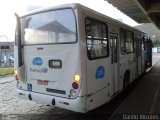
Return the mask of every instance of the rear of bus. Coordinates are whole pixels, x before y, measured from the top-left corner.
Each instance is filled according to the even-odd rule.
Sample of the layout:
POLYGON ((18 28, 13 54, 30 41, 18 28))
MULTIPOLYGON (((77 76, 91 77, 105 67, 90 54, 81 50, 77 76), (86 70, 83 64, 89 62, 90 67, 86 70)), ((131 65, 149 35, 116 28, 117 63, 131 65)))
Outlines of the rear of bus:
POLYGON ((62 8, 47 10, 40 11, 32 13, 17 19, 19 19, 18 26, 16 31, 15 52, 15 66, 17 73, 15 77, 17 81, 17 93, 19 97, 43 103, 52 105, 63 108, 68 109, 79 112, 85 112, 85 98, 79 96, 82 96, 81 90, 80 90, 82 82, 81 77, 81 61, 80 50, 77 32, 77 27, 75 10, 69 7, 65 7, 67 8, 62 8))

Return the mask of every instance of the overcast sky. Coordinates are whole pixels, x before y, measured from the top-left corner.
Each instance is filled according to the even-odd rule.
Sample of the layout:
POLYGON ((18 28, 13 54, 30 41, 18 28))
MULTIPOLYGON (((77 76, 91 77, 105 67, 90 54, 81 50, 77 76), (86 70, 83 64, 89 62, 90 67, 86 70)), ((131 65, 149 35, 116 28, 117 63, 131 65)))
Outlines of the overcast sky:
MULTIPOLYGON (((49 6, 53 6, 61 4, 72 3, 80 3, 86 6, 104 14, 109 16, 115 19, 117 19, 121 20, 125 23, 131 26, 133 26, 138 25, 138 24, 128 17, 115 8, 111 5, 106 2, 107 1, 101 0, 6 0, 2 2, 1 1, 0 8, 0 13, 1 17, 0 22, 0 36, 5 35, 8 37, 9 41, 13 41, 14 40, 14 36, 15 22, 14 12, 17 12, 18 14, 22 14, 22 13, 27 11, 28 6, 42 6, 44 7, 49 6)), ((2 40, 1 38, 0 40, 2 40)))

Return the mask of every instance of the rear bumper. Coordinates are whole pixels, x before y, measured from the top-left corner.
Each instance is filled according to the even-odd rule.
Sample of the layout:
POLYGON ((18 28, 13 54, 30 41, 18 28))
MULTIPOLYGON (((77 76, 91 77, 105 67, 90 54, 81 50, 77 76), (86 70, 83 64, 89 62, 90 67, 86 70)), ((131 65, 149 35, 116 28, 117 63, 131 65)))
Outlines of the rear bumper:
POLYGON ((17 96, 21 98, 31 100, 42 103, 46 104, 53 105, 56 107, 62 108, 73 111, 78 112, 84 113, 87 112, 86 101, 86 97, 78 97, 75 99, 70 99, 58 97, 49 95, 43 94, 27 91, 21 90, 17 88, 17 96))

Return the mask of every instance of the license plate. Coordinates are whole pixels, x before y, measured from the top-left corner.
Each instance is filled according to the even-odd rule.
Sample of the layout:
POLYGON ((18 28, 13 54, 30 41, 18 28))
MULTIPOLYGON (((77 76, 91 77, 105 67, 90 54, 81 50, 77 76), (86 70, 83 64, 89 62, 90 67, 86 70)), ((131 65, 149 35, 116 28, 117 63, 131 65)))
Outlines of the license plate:
POLYGON ((39 85, 46 85, 47 86, 48 85, 48 81, 46 80, 38 80, 37 83, 39 85))

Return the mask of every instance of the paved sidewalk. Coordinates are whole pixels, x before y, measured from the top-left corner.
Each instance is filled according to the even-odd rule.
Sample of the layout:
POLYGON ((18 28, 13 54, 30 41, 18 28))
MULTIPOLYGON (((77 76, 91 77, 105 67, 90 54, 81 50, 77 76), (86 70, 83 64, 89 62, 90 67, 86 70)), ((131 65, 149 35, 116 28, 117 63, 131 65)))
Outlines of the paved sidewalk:
POLYGON ((116 110, 112 115, 110 118, 110 120, 120 120, 124 119, 128 120, 129 119, 134 120, 132 119, 142 120, 146 119, 147 120, 152 120, 150 119, 156 120, 160 120, 160 102, 159 104, 160 98, 160 61, 158 61, 149 72, 145 75, 143 79, 139 81, 139 82, 132 92, 130 93, 116 110))
POLYGON ((19 99, 16 95, 16 82, 14 78, 14 76, 8 76, 6 77, 0 77, 0 114, 4 115, 11 114, 26 114, 26 113, 28 114, 33 113, 40 114, 45 112, 49 110, 55 108, 52 106, 53 107, 49 107, 45 105, 36 103, 37 102, 21 99, 19 99))

